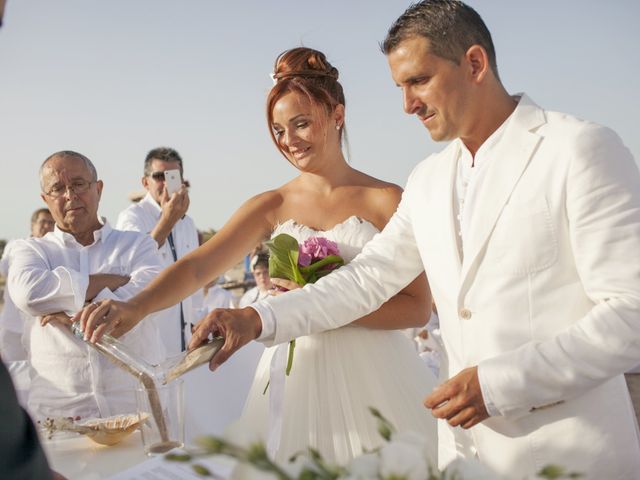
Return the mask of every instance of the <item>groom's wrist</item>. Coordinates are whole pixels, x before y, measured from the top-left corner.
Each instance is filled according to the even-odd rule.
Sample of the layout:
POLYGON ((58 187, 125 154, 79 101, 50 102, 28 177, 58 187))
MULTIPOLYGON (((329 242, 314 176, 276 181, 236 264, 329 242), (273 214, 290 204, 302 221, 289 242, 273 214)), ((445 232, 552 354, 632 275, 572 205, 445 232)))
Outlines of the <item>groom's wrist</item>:
POLYGON ((500 414, 492 399, 489 383, 486 379, 481 365, 478 365, 477 371, 478 379, 486 411, 490 417, 499 416, 500 414))
POLYGON ((262 326, 261 333, 256 339, 257 341, 264 342, 268 342, 273 340, 275 336, 275 316, 269 304, 260 301, 248 306, 255 310, 260 318, 262 326))

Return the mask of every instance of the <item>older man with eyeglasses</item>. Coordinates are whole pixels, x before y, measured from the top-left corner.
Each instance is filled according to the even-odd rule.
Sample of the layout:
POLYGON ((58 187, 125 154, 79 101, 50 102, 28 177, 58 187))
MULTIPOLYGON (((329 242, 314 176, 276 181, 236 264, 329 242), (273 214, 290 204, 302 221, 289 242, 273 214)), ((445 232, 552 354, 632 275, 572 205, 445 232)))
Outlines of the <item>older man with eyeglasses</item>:
MULTIPOLYGON (((44 237, 17 241, 12 254, 12 264, 9 274, 9 292, 16 306, 29 315, 41 318, 42 327, 34 321, 25 326, 25 334, 30 342, 31 384, 28 402, 29 410, 38 418, 63 416, 100 417, 135 412, 135 398, 132 393, 136 379, 114 365, 71 333, 68 327, 69 318, 86 304, 109 298, 125 300, 134 295, 160 272, 161 264, 155 243, 147 235, 114 230, 97 214, 103 186, 91 161, 79 152, 62 151, 53 154, 45 160, 40 169, 41 195, 56 223, 54 231, 44 237)), ((164 358, 164 351, 154 319, 148 318, 135 330, 122 337, 123 342, 153 364, 164 358)))
MULTIPOLYGON (((120 229, 148 233, 156 242, 165 268, 184 256, 199 246, 197 229, 192 219, 186 214, 190 203, 187 187, 184 183, 178 191, 170 193, 165 182, 165 171, 178 170, 182 180, 183 170, 183 160, 176 150, 166 147, 159 147, 150 151, 145 158, 142 184, 147 192, 144 198, 138 203, 130 206, 120 213, 116 226, 120 229)), ((191 327, 199 321, 198 314, 203 305, 203 295, 201 290, 174 306, 159 312, 158 323, 162 339, 169 357, 185 350, 190 337, 191 327)))

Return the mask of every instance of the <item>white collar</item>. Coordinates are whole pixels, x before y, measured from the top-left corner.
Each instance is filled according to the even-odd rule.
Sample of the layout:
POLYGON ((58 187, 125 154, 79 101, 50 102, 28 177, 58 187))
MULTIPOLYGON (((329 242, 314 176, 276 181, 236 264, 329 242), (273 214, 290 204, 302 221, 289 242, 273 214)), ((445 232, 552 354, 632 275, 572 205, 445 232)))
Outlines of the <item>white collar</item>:
MULTIPOLYGON (((99 241, 104 242, 112 231, 111 227, 105 217, 98 216, 98 221, 102 226, 93 232, 94 238, 92 245, 98 243, 99 241)), ((72 234, 61 230, 56 223, 52 233, 54 237, 58 239, 64 245, 75 244, 80 245, 72 234)))

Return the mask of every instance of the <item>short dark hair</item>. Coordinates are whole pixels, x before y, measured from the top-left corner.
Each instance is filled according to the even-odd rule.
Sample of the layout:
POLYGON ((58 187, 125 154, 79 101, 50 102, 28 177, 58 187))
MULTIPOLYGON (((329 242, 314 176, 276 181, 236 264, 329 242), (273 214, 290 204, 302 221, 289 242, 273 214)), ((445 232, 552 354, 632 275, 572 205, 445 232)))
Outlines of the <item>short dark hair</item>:
POLYGON ((31 219, 31 225, 35 224, 41 214, 44 214, 51 215, 51 214, 48 208, 39 208, 32 214, 31 219))
POLYGON ((151 168, 151 164, 153 160, 157 160, 165 162, 178 162, 181 175, 183 172, 183 162, 181 157, 175 149, 167 147, 159 147, 153 149, 149 151, 145 159, 144 166, 144 176, 148 176, 152 173, 151 168))
POLYGON ((261 253, 256 255, 251 259, 250 266, 252 273, 259 266, 263 266, 263 267, 268 269, 269 267, 269 256, 270 255, 261 253))
POLYGON ((458 0, 423 0, 410 6, 391 26, 384 41, 381 46, 383 53, 387 55, 397 48, 404 40, 418 35, 429 39, 431 52, 439 57, 452 61, 457 64, 471 46, 480 45, 487 52, 490 66, 495 76, 499 79, 495 50, 490 32, 481 17, 473 8, 458 0))

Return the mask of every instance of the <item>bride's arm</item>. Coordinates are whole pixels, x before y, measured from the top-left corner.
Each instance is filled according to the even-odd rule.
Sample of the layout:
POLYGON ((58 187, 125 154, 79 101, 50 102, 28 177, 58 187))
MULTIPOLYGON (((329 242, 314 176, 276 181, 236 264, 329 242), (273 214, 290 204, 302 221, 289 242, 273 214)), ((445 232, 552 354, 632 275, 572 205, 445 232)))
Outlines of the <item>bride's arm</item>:
POLYGON ((102 302, 99 306, 89 305, 78 315, 84 326, 85 337, 95 341, 111 326, 111 335, 121 336, 132 328, 142 319, 152 313, 174 305, 238 263, 249 251, 269 234, 275 221, 275 212, 281 201, 281 194, 275 190, 255 196, 238 209, 220 231, 204 244, 161 272, 148 286, 126 303, 109 300, 102 302))
POLYGON ((429 287, 425 273, 422 273, 404 289, 386 302, 377 310, 361 318, 356 320, 352 323, 375 329, 398 329, 422 327, 427 323, 430 317, 432 308, 432 300, 429 287))
MULTIPOLYGON (((377 310, 351 323, 377 329, 398 329, 422 327, 428 322, 431 314, 432 298, 426 275, 422 273, 401 291, 385 303, 377 310)), ((385 227, 391 217, 396 211, 402 195, 402 189, 398 186, 389 184, 387 188, 370 190, 370 196, 367 201, 380 216, 376 226, 381 230, 385 227)))

